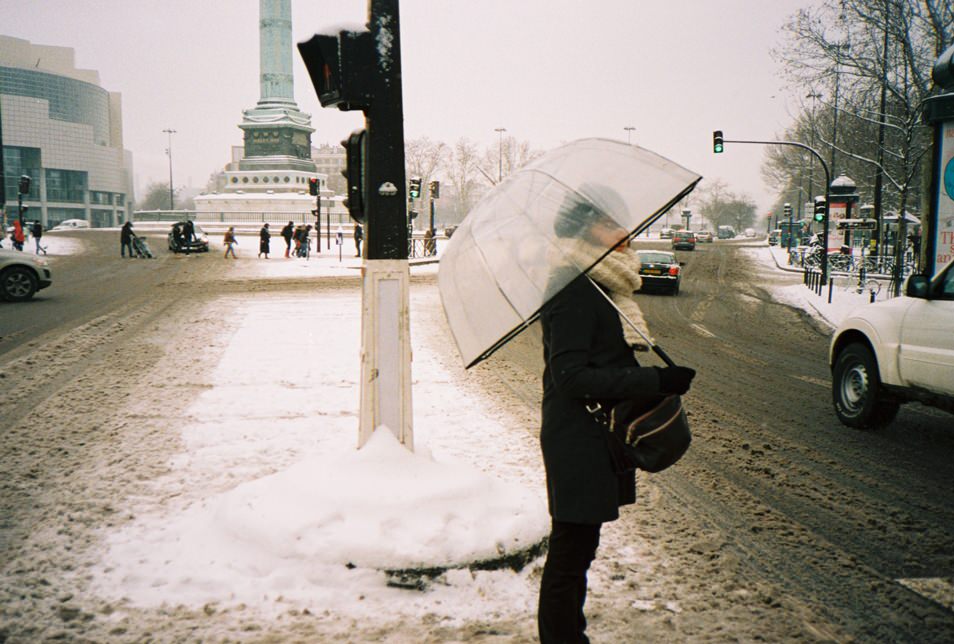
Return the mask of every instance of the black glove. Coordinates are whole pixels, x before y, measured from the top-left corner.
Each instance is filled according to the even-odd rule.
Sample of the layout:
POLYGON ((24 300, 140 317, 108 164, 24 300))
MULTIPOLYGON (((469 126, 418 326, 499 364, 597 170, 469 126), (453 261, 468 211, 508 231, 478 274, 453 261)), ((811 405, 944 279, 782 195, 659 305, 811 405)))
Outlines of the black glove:
POLYGON ((656 367, 659 378, 660 386, 660 393, 667 394, 676 394, 680 395, 684 394, 689 390, 691 382, 697 372, 693 369, 680 366, 673 366, 664 368, 656 367))

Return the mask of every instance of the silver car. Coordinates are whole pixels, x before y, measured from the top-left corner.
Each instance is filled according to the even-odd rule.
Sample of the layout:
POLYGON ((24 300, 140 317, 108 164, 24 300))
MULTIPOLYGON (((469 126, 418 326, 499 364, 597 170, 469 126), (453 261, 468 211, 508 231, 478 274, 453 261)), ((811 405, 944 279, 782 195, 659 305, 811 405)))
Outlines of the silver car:
POLYGON ((0 252, 0 299, 15 302, 28 301, 38 291, 51 285, 52 277, 48 262, 23 252, 2 248, 0 252))

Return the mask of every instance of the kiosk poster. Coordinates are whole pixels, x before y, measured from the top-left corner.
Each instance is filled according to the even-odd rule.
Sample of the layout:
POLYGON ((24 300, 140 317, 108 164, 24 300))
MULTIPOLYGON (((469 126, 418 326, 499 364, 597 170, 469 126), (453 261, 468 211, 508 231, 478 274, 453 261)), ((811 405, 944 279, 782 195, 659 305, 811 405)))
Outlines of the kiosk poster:
POLYGON ((838 251, 845 243, 845 234, 843 229, 839 226, 839 222, 845 219, 847 215, 847 203, 833 201, 829 208, 829 229, 828 252, 838 251))
POLYGON ((936 252, 935 261, 935 274, 940 273, 946 266, 954 261, 954 121, 949 121, 943 125, 943 130, 940 171, 941 177, 938 199, 937 228, 935 243, 936 252))

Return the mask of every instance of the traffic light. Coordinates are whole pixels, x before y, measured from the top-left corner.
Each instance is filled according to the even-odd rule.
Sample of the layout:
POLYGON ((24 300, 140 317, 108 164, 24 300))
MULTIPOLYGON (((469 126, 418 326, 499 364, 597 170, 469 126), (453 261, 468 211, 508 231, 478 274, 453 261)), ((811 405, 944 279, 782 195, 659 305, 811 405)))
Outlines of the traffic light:
POLYGON ((722 153, 724 148, 723 132, 719 130, 713 132, 713 147, 714 153, 722 153))
POLYGON ((419 213, 416 211, 411 210, 413 211, 409 211, 409 219, 412 220, 416 219, 419 213))
POLYGON ((348 209, 351 217, 360 223, 365 223, 366 166, 367 134, 365 128, 351 133, 347 139, 341 142, 346 151, 346 169, 342 173, 347 182, 346 198, 344 204, 348 209))
POLYGON ((319 193, 319 180, 313 177, 308 179, 309 191, 310 196, 317 196, 319 193))
POLYGON ((322 106, 327 107, 337 106, 341 111, 369 109, 371 102, 371 80, 375 77, 373 44, 370 31, 352 31, 344 30, 335 35, 316 34, 309 41, 298 44, 298 48, 322 106))
POLYGON ((320 211, 317 209, 312 209, 311 212, 312 216, 313 216, 320 219, 320 211))
POLYGON ((826 201, 824 197, 816 197, 814 204, 814 212, 813 217, 815 222, 824 222, 826 218, 826 201))
POLYGON ((783 207, 784 215, 787 218, 791 219, 793 214, 793 212, 792 207, 790 203, 785 203, 783 207))
POLYGON ((18 186, 18 190, 19 194, 24 195, 30 193, 31 181, 31 177, 26 175, 22 175, 19 179, 18 186))
POLYGON ((414 178, 411 178, 409 182, 409 197, 412 199, 418 199, 420 198, 422 179, 418 177, 414 178))
POLYGON ((432 180, 429 185, 430 195, 431 199, 435 199, 439 198, 440 186, 440 182, 436 180, 432 180))

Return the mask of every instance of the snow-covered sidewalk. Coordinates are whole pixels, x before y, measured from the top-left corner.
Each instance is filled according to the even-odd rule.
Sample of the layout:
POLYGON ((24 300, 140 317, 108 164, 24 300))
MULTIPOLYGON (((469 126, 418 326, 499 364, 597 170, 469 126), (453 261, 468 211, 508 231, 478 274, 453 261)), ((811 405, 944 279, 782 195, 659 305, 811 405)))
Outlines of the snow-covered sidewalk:
MULTIPOLYGON (((536 581, 528 580, 533 569, 472 572, 462 565, 522 552, 540 542, 549 529, 542 470, 535 436, 509 427, 489 402, 461 383, 462 368, 450 362, 435 289, 412 290, 412 313, 415 453, 408 452, 386 429, 379 429, 365 448, 356 451, 359 386, 360 290, 337 289, 301 297, 285 293, 248 299, 224 298, 211 306, 239 319, 204 390, 189 407, 179 430, 183 450, 172 460, 168 474, 150 483, 153 493, 126 501, 134 523, 103 533, 108 549, 95 575, 95 593, 136 606, 246 605, 270 614, 295 608, 349 614, 416 614, 420 611, 465 621, 489 614, 532 613, 536 581), (441 591, 420 595, 389 587, 388 569, 455 567, 437 579, 441 591)), ((334 275, 355 268, 327 255, 309 260, 276 258, 235 261, 233 274, 277 278, 305 274, 334 275)), ((437 271, 434 264, 413 271, 437 271)))

